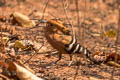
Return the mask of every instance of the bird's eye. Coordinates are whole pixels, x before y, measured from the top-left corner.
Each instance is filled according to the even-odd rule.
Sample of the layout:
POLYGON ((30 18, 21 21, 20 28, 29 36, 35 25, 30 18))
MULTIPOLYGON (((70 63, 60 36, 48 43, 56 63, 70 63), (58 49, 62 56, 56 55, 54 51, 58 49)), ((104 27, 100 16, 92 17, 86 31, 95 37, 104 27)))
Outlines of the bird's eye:
POLYGON ((50 24, 50 26, 53 26, 53 24, 50 24))
POLYGON ((66 32, 66 35, 70 35, 70 31, 68 29, 66 32))

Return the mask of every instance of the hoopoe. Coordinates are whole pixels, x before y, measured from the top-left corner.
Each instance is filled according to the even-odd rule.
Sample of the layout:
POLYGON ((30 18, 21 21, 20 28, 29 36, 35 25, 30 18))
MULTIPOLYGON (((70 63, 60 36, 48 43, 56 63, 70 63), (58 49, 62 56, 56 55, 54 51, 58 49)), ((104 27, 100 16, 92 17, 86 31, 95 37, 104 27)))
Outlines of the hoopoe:
POLYGON ((94 61, 91 56, 90 57, 91 53, 89 50, 78 43, 77 44, 77 39, 74 37, 76 36, 70 35, 70 30, 68 30, 68 28, 61 23, 61 22, 54 19, 50 19, 52 20, 48 20, 45 29, 44 27, 45 32, 45 36, 47 40, 51 45, 51 46, 57 50, 58 50, 59 58, 55 63, 56 63, 61 60, 62 54, 69 54, 70 58, 70 62, 69 65, 71 65, 72 61, 72 55, 77 53, 78 54, 82 54, 82 53, 88 58, 93 61, 94 61))

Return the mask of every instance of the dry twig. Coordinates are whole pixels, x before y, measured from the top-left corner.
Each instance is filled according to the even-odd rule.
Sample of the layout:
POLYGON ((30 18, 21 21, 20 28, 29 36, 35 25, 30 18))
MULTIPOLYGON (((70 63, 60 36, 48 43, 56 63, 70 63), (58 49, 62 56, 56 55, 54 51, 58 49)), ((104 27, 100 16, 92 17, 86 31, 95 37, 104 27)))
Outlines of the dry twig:
MULTIPOLYGON (((119 41, 120 37, 119 34, 120 36, 120 9, 118 5, 119 16, 118 21, 118 23, 117 34, 115 43, 116 47, 119 45, 119 41)), ((115 48, 115 50, 116 52, 114 61, 117 62, 118 58, 117 54, 118 50, 119 49, 115 48)), ((114 70, 115 72, 115 66, 114 66, 112 71, 110 80, 113 80, 114 70)), ((119 3, 119 0, 118 1, 119 3)))
POLYGON ((25 64, 31 60, 35 55, 37 55, 39 50, 43 47, 45 43, 43 43, 43 45, 37 50, 33 50, 35 51, 34 55, 32 55, 29 59, 24 62, 24 64, 25 64))
POLYGON ((66 10, 68 6, 68 3, 64 1, 66 0, 62 0, 62 3, 64 11, 66 18, 67 19, 69 24, 70 24, 72 32, 72 35, 75 35, 73 30, 73 26, 72 21, 71 23, 67 14, 67 10, 66 10))

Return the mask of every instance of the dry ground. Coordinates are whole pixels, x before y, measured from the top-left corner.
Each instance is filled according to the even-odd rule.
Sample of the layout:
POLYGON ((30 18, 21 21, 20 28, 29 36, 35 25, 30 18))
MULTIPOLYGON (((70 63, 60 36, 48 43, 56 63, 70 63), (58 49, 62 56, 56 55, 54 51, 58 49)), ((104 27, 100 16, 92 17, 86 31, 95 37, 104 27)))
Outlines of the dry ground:
MULTIPOLYGON (((75 77, 76 79, 77 80, 89 80, 88 76, 90 75, 90 80, 110 80, 111 73, 113 68, 104 64, 98 65, 93 65, 88 62, 86 64, 86 61, 81 58, 78 57, 77 60, 78 61, 80 62, 79 70, 77 75, 75 75, 78 68, 75 58, 73 63, 72 66, 69 67, 68 65, 69 61, 69 56, 67 55, 63 55, 62 60, 56 64, 53 64, 53 62, 57 59, 57 55, 54 53, 44 53, 43 51, 43 54, 39 54, 31 59, 27 64, 37 73, 35 74, 47 80, 74 80, 75 77), (48 54, 50 54, 53 56, 49 56, 48 58, 48 54)), ((118 19, 118 10, 115 8, 113 8, 112 3, 115 0, 106 0, 106 2, 102 2, 102 0, 79 0, 79 14, 80 22, 84 24, 86 28, 90 28, 88 29, 84 29, 85 33, 84 34, 84 43, 83 45, 89 49, 90 49, 96 45, 97 47, 94 49, 98 50, 102 48, 101 45, 105 45, 109 44, 109 43, 114 45, 115 39, 104 38, 98 37, 92 38, 89 32, 89 30, 93 31, 94 32, 99 33, 102 31, 101 26, 102 28, 103 26, 104 30, 108 30, 109 28, 113 28, 116 30, 118 19)), ((26 15, 30 15, 30 18, 33 19, 38 18, 36 19, 41 19, 43 15, 43 11, 47 2, 47 0, 26 0, 26 2, 25 2, 21 0, 17 0, 19 1, 18 3, 14 0, 10 0, 8 1, 6 0, 6 4, 1 5, 0 10, 0 15, 4 14, 4 15, 8 16, 15 11, 17 11, 26 15), (31 16, 30 14, 33 12, 33 13, 31 16), (34 10, 37 10, 35 13, 34 10)), ((47 19, 51 19, 56 17, 61 19, 64 21, 62 22, 68 23, 68 21, 66 18, 65 13, 63 7, 62 0, 50 0, 50 1, 46 9, 46 11, 44 14, 44 18, 47 19)), ((78 35, 78 29, 76 29, 77 25, 77 15, 76 11, 75 0, 66 0, 66 3, 68 3, 67 12, 70 22, 72 22, 75 27, 75 31, 78 35)), ((44 39, 44 36, 42 36, 43 29, 41 28, 34 28, 36 29, 31 29, 33 30, 23 32, 22 34, 26 36, 26 39, 36 40, 36 41, 41 43, 44 39)), ((114 80, 120 80, 120 69, 116 68, 115 71, 114 76, 114 80)), ((31 56, 27 54, 26 54, 24 55, 22 55, 23 61, 25 61, 31 56)), ((45 47, 49 44, 47 43, 46 43, 45 47)))

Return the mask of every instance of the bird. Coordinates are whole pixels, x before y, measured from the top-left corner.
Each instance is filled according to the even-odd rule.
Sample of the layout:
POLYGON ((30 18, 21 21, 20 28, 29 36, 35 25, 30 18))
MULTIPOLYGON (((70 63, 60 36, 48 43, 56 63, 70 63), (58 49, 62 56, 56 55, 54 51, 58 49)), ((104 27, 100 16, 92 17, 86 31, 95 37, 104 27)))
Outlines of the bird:
POLYGON ((92 61, 94 61, 94 59, 90 56, 92 53, 92 52, 83 46, 79 43, 77 41, 76 36, 70 34, 71 31, 67 28, 69 27, 63 26, 65 25, 61 22, 55 19, 52 19, 48 20, 45 27, 44 28, 45 32, 45 36, 48 42, 52 47, 58 51, 59 58, 54 62, 56 63, 61 60, 62 56, 62 54, 68 54, 70 57, 70 61, 69 66, 71 65, 73 61, 72 60, 72 55, 77 54, 82 54, 84 55, 92 61))

